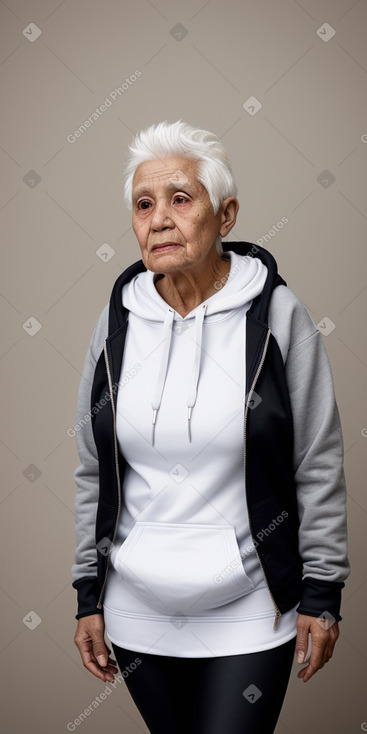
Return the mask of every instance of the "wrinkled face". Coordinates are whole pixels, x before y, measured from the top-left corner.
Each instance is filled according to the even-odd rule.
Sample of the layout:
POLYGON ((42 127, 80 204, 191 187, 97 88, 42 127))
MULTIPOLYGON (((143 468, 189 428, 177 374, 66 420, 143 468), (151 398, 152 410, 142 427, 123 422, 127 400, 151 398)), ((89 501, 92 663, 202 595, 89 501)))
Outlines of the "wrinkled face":
POLYGON ((201 183, 195 178, 198 162, 181 156, 149 160, 139 165, 135 172, 132 188, 132 225, 141 249, 142 259, 146 268, 154 272, 167 273, 194 267, 198 264, 203 264, 215 245, 215 241, 221 226, 221 207, 215 217, 208 193, 201 183), (157 245, 163 246, 154 250, 157 245))

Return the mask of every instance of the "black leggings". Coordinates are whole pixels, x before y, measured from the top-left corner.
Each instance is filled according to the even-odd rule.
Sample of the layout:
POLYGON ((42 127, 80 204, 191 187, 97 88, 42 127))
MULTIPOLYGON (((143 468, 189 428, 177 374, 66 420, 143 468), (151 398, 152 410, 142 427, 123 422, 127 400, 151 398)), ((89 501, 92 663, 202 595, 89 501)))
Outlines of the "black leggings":
POLYGON ((112 644, 118 665, 131 695, 151 734, 273 734, 285 696, 293 661, 296 637, 284 644, 262 652, 210 658, 182 658, 143 653, 125 649, 112 644))

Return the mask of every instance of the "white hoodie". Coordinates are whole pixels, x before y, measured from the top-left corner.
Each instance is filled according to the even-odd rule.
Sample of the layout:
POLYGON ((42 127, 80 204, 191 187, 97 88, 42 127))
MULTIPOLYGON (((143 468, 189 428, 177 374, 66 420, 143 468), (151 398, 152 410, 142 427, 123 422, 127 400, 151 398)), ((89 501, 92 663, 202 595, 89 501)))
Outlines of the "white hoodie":
POLYGON ((263 288, 268 268, 258 259, 228 251, 222 256, 231 261, 230 273, 224 285, 220 283, 217 292, 184 317, 173 310, 157 291, 152 270, 140 273, 124 286, 122 294, 123 304, 129 311, 129 321, 123 357, 117 401, 117 436, 120 450, 127 461, 122 490, 123 502, 104 600, 104 616, 107 634, 112 642, 128 649, 156 654, 186 657, 209 657, 254 652, 281 645, 296 635, 296 607, 281 616, 277 632, 273 630, 274 608, 250 535, 246 502, 244 474, 244 429, 246 312, 263 288))

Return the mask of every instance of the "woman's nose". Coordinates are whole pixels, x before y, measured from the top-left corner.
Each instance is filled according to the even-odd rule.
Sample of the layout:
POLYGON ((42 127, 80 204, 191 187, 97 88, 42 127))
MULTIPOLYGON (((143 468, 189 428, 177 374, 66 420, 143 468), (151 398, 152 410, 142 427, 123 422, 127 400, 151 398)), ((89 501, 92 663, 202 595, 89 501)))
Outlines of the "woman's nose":
POLYGON ((160 201, 155 204, 151 222, 152 228, 157 229, 162 229, 163 227, 172 226, 172 221, 169 214, 169 207, 167 203, 163 201, 160 201))

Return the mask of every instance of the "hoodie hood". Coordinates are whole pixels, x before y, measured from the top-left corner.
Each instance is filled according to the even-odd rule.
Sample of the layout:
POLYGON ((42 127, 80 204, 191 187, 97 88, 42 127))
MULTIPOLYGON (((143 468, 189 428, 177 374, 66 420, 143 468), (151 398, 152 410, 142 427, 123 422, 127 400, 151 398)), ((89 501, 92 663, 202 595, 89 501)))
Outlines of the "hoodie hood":
POLYGON ((159 369, 156 382, 152 390, 152 443, 154 447, 154 431, 158 413, 161 404, 169 362, 171 341, 174 334, 178 334, 189 325, 194 327, 194 338, 195 344, 192 357, 192 367, 188 377, 188 384, 182 388, 187 390, 187 416, 189 440, 191 443, 191 414, 196 402, 201 361, 203 357, 202 342, 204 324, 222 321, 228 316, 228 312, 245 307, 244 315, 254 299, 262 293, 268 274, 268 268, 259 258, 239 254, 233 251, 223 252, 223 258, 230 261, 230 269, 228 276, 217 282, 217 291, 184 317, 174 310, 159 294, 154 283, 156 273, 146 270, 135 275, 122 289, 122 305, 137 317, 149 322, 161 324, 163 345, 159 369))

